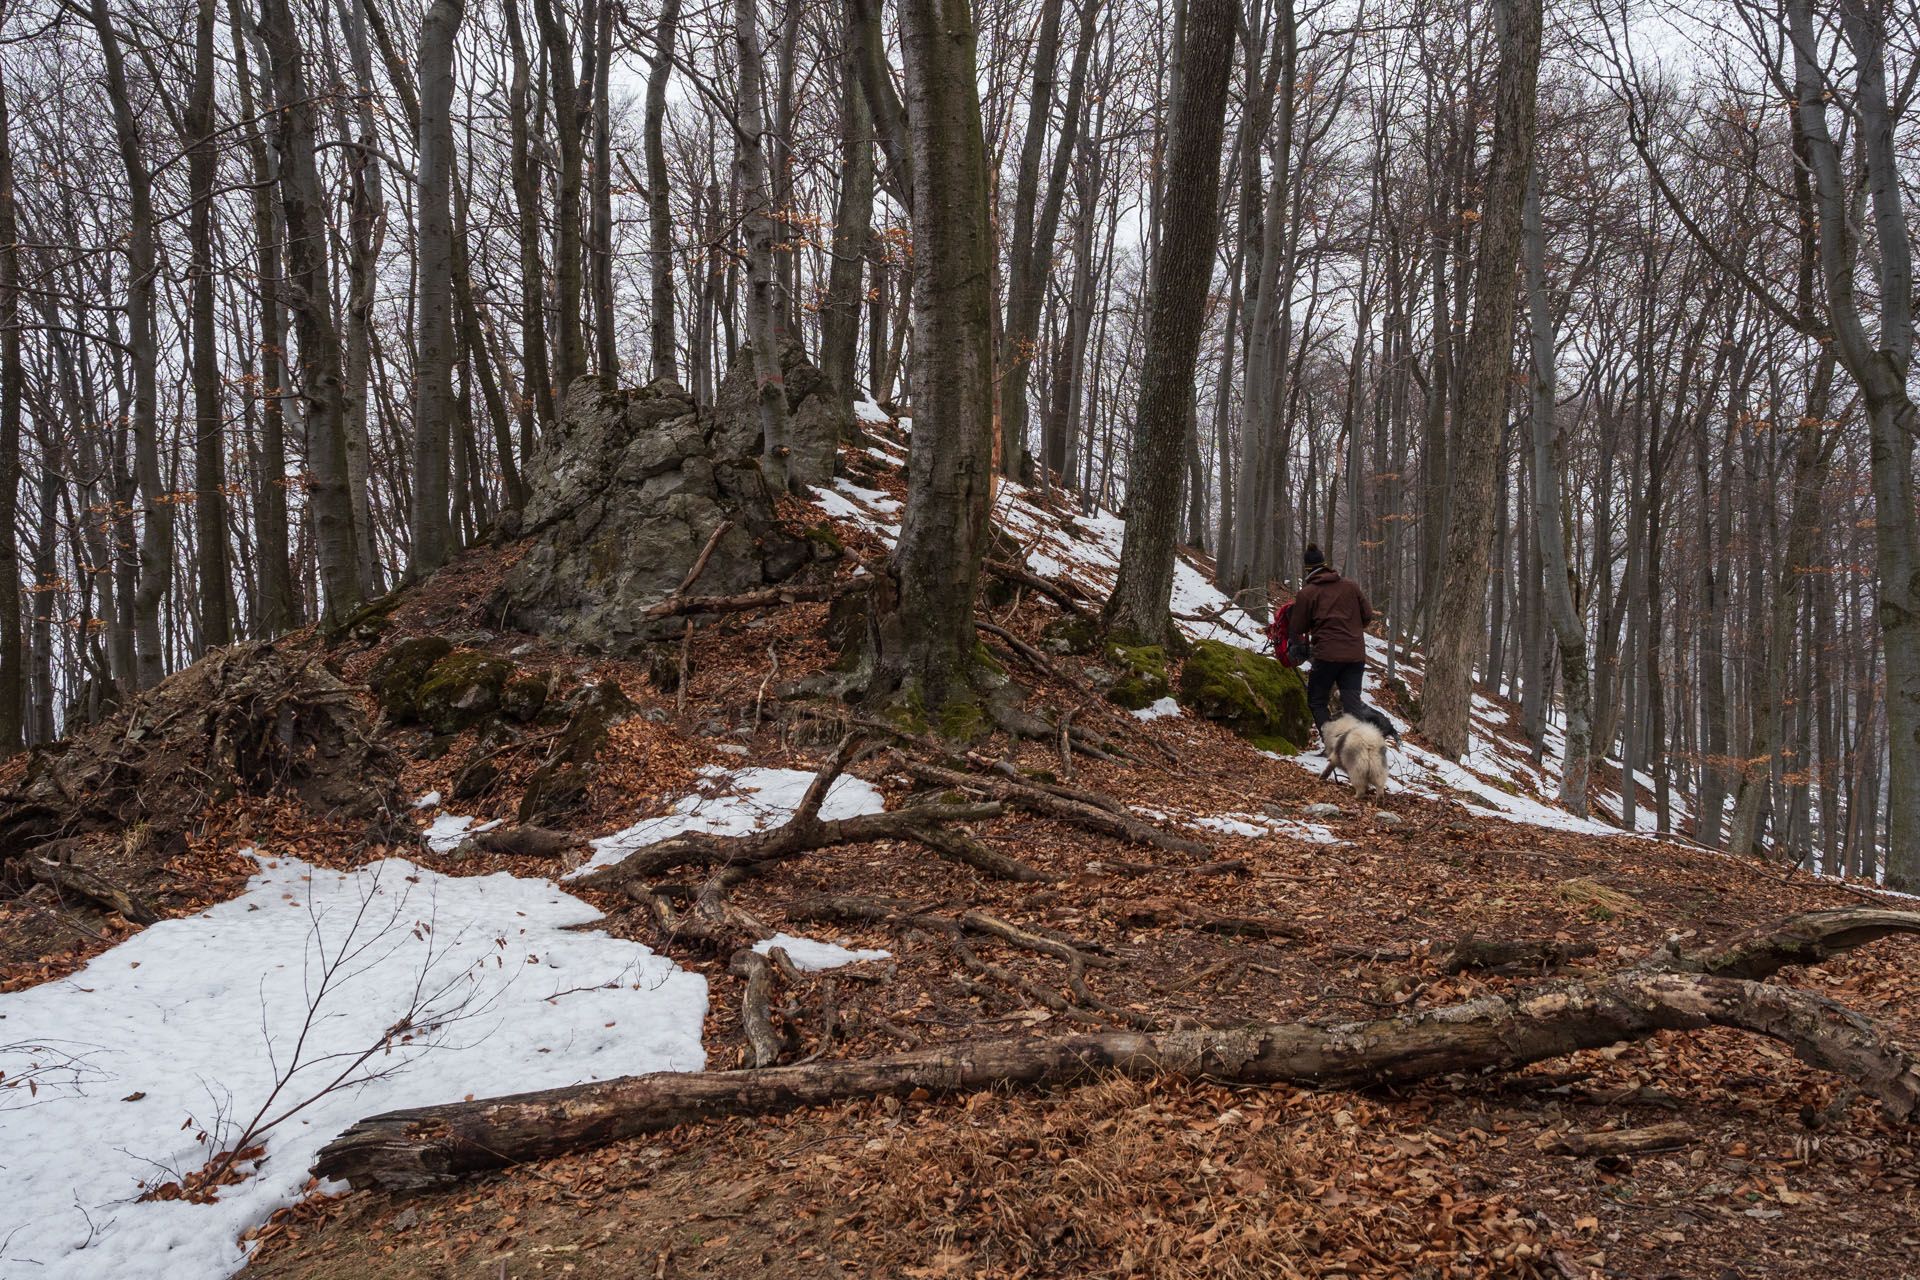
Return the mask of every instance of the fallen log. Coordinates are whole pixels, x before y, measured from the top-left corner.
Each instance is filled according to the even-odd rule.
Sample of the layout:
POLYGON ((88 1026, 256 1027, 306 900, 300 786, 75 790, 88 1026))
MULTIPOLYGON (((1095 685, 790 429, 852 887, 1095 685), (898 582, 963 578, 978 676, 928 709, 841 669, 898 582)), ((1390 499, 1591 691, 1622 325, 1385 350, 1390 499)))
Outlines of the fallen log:
POLYGON ((1623 1155, 1676 1149, 1691 1143, 1699 1137, 1691 1125, 1675 1121, 1641 1128, 1564 1134, 1548 1142, 1545 1149, 1552 1153, 1594 1157, 1623 1155))
POLYGON ((1087 612, 1084 595, 1078 596, 1063 582, 1047 578, 1015 565, 989 559, 984 561, 982 567, 995 576, 1038 592, 1052 600, 1068 613, 1083 617, 1087 612))
POLYGON ((794 603, 827 601, 872 586, 872 578, 846 578, 823 584, 771 587, 730 596, 670 597, 644 611, 646 617, 666 617, 699 614, 737 612, 794 603))
POLYGON ((1632 971, 1588 982, 1560 983, 1376 1021, 1327 1025, 1302 1023, 1160 1032, 1118 1031, 1039 1039, 980 1040, 864 1061, 834 1061, 733 1072, 656 1073, 524 1094, 389 1112, 360 1121, 322 1149, 312 1171, 317 1177, 396 1192, 425 1190, 476 1172, 544 1159, 711 1117, 770 1114, 857 1098, 925 1092, 950 1094, 1012 1084, 1032 1087, 1072 1083, 1106 1071, 1142 1078, 1171 1073, 1244 1083, 1278 1082, 1348 1088, 1408 1082, 1452 1073, 1504 1069, 1673 1031, 1720 1026, 1746 1030, 1787 1044, 1802 1060, 1850 1078, 1902 1120, 1920 1108, 1920 1062, 1886 1038, 1872 1022, 1823 996, 1742 979, 1632 971))
POLYGON ((1648 962, 1649 966, 1672 972, 1695 972, 1730 978, 1763 979, 1790 965, 1812 965, 1880 938, 1902 933, 1920 933, 1920 913, 1862 906, 1799 914, 1778 925, 1749 930, 1726 941, 1685 955, 1675 954, 1671 944, 1648 962))
POLYGON ((1592 943, 1571 943, 1553 939, 1496 940, 1469 937, 1461 940, 1436 963, 1443 973, 1457 974, 1471 970, 1484 970, 1500 972, 1544 972, 1563 968, 1574 960, 1595 956, 1598 947, 1592 943))
POLYGON ((118 913, 131 923, 145 925, 156 923, 160 917, 147 904, 119 886, 80 866, 47 858, 33 857, 27 860, 29 871, 34 879, 59 891, 74 894, 118 913))
POLYGON ((1212 856, 1211 846, 1175 835, 1134 816, 1074 800, 1001 775, 991 777, 962 773, 911 758, 899 757, 897 767, 914 778, 950 788, 975 791, 1012 806, 1065 821, 1104 834, 1169 851, 1204 857, 1212 856))
POLYGON ((587 842, 575 833, 562 832, 530 824, 515 824, 475 833, 463 839, 454 851, 456 856, 467 856, 478 853, 544 857, 556 857, 587 842))

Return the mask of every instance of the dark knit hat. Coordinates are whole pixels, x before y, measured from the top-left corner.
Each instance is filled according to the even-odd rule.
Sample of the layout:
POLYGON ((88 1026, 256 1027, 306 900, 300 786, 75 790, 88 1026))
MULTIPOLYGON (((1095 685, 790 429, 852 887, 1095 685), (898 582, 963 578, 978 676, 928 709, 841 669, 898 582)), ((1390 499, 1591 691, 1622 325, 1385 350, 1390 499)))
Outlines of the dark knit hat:
POLYGON ((1303 565, 1307 570, 1326 565, 1326 558, 1317 545, 1309 543, 1306 547, 1303 554, 1303 565))

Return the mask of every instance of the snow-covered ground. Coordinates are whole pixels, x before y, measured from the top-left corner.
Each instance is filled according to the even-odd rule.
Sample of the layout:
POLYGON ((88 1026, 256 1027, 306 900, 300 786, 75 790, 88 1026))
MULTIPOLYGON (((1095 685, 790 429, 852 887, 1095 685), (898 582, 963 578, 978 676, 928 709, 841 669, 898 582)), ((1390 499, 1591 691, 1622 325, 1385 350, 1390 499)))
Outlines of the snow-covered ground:
POLYGON ((285 857, 263 859, 243 895, 197 916, 153 924, 66 979, 0 997, 0 1073, 20 1087, 0 1090, 0 1275, 11 1277, 218 1280, 245 1261, 239 1236, 303 1194, 317 1149, 360 1117, 396 1108, 654 1070, 700 1070, 707 982, 637 943, 578 929, 600 913, 546 881, 501 875, 454 879, 397 859, 341 874, 285 857), (143 1189, 178 1180, 236 1142, 254 1120, 280 1121, 249 1142, 266 1148, 248 1180, 218 1189, 218 1202, 139 1201, 143 1189))
MULTIPOLYGON (((1466 760, 1455 764, 1408 742, 1390 752, 1391 791, 1452 800, 1474 811, 1534 825, 1593 834, 1620 834, 1620 828, 1611 822, 1576 819, 1556 804, 1563 737, 1558 725, 1548 724, 1542 764, 1536 767, 1507 709, 1482 694, 1474 695, 1472 739, 1466 760)), ((1040 574, 1063 579, 1100 595, 1110 591, 1117 573, 1125 526, 1118 516, 1106 511, 1066 514, 1046 508, 1035 490, 1003 479, 998 490, 992 518, 1025 548, 1029 565, 1040 574)), ((1194 639, 1209 639, 1265 652, 1264 625, 1229 601, 1197 567, 1182 558, 1176 565, 1171 608, 1183 633, 1194 639)), ((889 495, 839 478, 831 491, 817 491, 815 503, 825 514, 869 529, 891 545, 898 533, 901 504, 889 495)), ((876 433, 865 452, 889 467, 903 465, 905 452, 896 442, 876 433)), ((1589 791, 1595 805, 1611 816, 1620 813, 1619 795, 1595 784, 1589 791)), ((1387 643, 1369 636, 1370 664, 1376 673, 1387 669, 1387 643)), ((1659 823, 1650 803, 1636 810, 1636 830, 1652 833, 1659 823)), ((1318 776, 1327 761, 1316 752, 1289 758, 1318 776)), ((1683 798, 1675 793, 1670 821, 1675 829, 1690 818, 1683 798)), ((1419 654, 1396 654, 1396 668, 1417 674, 1421 668, 1419 654)), ((1143 719, 1171 713, 1158 705, 1135 714, 1143 719)), ((876 406, 863 410, 865 422, 882 423, 876 406)), ((1635 775, 1650 795, 1652 778, 1635 775)))

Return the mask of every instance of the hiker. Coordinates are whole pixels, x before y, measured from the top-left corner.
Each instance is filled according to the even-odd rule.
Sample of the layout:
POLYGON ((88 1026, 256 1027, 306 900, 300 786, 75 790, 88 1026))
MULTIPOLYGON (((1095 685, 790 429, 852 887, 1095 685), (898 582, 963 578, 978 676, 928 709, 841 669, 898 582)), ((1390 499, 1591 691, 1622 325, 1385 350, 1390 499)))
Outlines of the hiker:
POLYGON ((1311 668, 1307 684, 1308 705, 1317 729, 1323 729, 1330 718, 1328 701, 1333 688, 1339 687, 1343 712, 1366 719, 1361 694, 1366 655, 1364 630, 1374 616, 1358 584, 1334 571, 1317 545, 1309 544, 1303 553, 1304 581, 1289 610, 1288 638, 1295 643, 1311 638, 1311 668))

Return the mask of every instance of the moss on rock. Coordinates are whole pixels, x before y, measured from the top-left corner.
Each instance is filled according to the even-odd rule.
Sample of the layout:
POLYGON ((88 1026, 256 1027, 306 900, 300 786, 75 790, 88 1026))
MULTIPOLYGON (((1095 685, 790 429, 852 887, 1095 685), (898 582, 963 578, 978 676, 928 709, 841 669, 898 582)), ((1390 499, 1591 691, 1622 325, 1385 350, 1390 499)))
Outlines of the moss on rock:
POLYGON ((441 733, 455 733, 479 723, 499 711, 501 691, 515 672, 514 664, 482 653, 468 651, 450 654, 437 661, 420 684, 414 702, 416 715, 441 733))
POLYGON ((1096 619, 1082 615, 1067 615, 1046 624, 1041 631, 1041 648, 1054 654, 1083 656, 1094 652, 1100 647, 1101 631, 1096 619))
POLYGON ((546 679, 533 675, 521 675, 508 680, 502 688, 500 695, 500 708, 503 715, 520 723, 531 723, 541 714, 548 697, 548 683, 546 679))
POLYGON ((1165 650, 1159 646, 1128 643, 1121 639, 1111 639, 1104 650, 1106 659, 1119 669, 1119 676, 1106 692, 1107 699, 1128 710, 1142 709, 1169 695, 1171 687, 1168 675, 1165 650))
POLYGON ((1223 724, 1261 749, 1295 755, 1310 733, 1312 720, 1307 706, 1305 684, 1297 672, 1264 655, 1212 640, 1198 640, 1182 668, 1177 701, 1194 713, 1223 724))
POLYGON ((415 700, 422 683, 434 666, 453 651, 452 643, 439 635, 406 640, 392 646, 374 665, 368 675, 368 683, 383 712, 394 722, 407 722, 415 717, 415 700))

